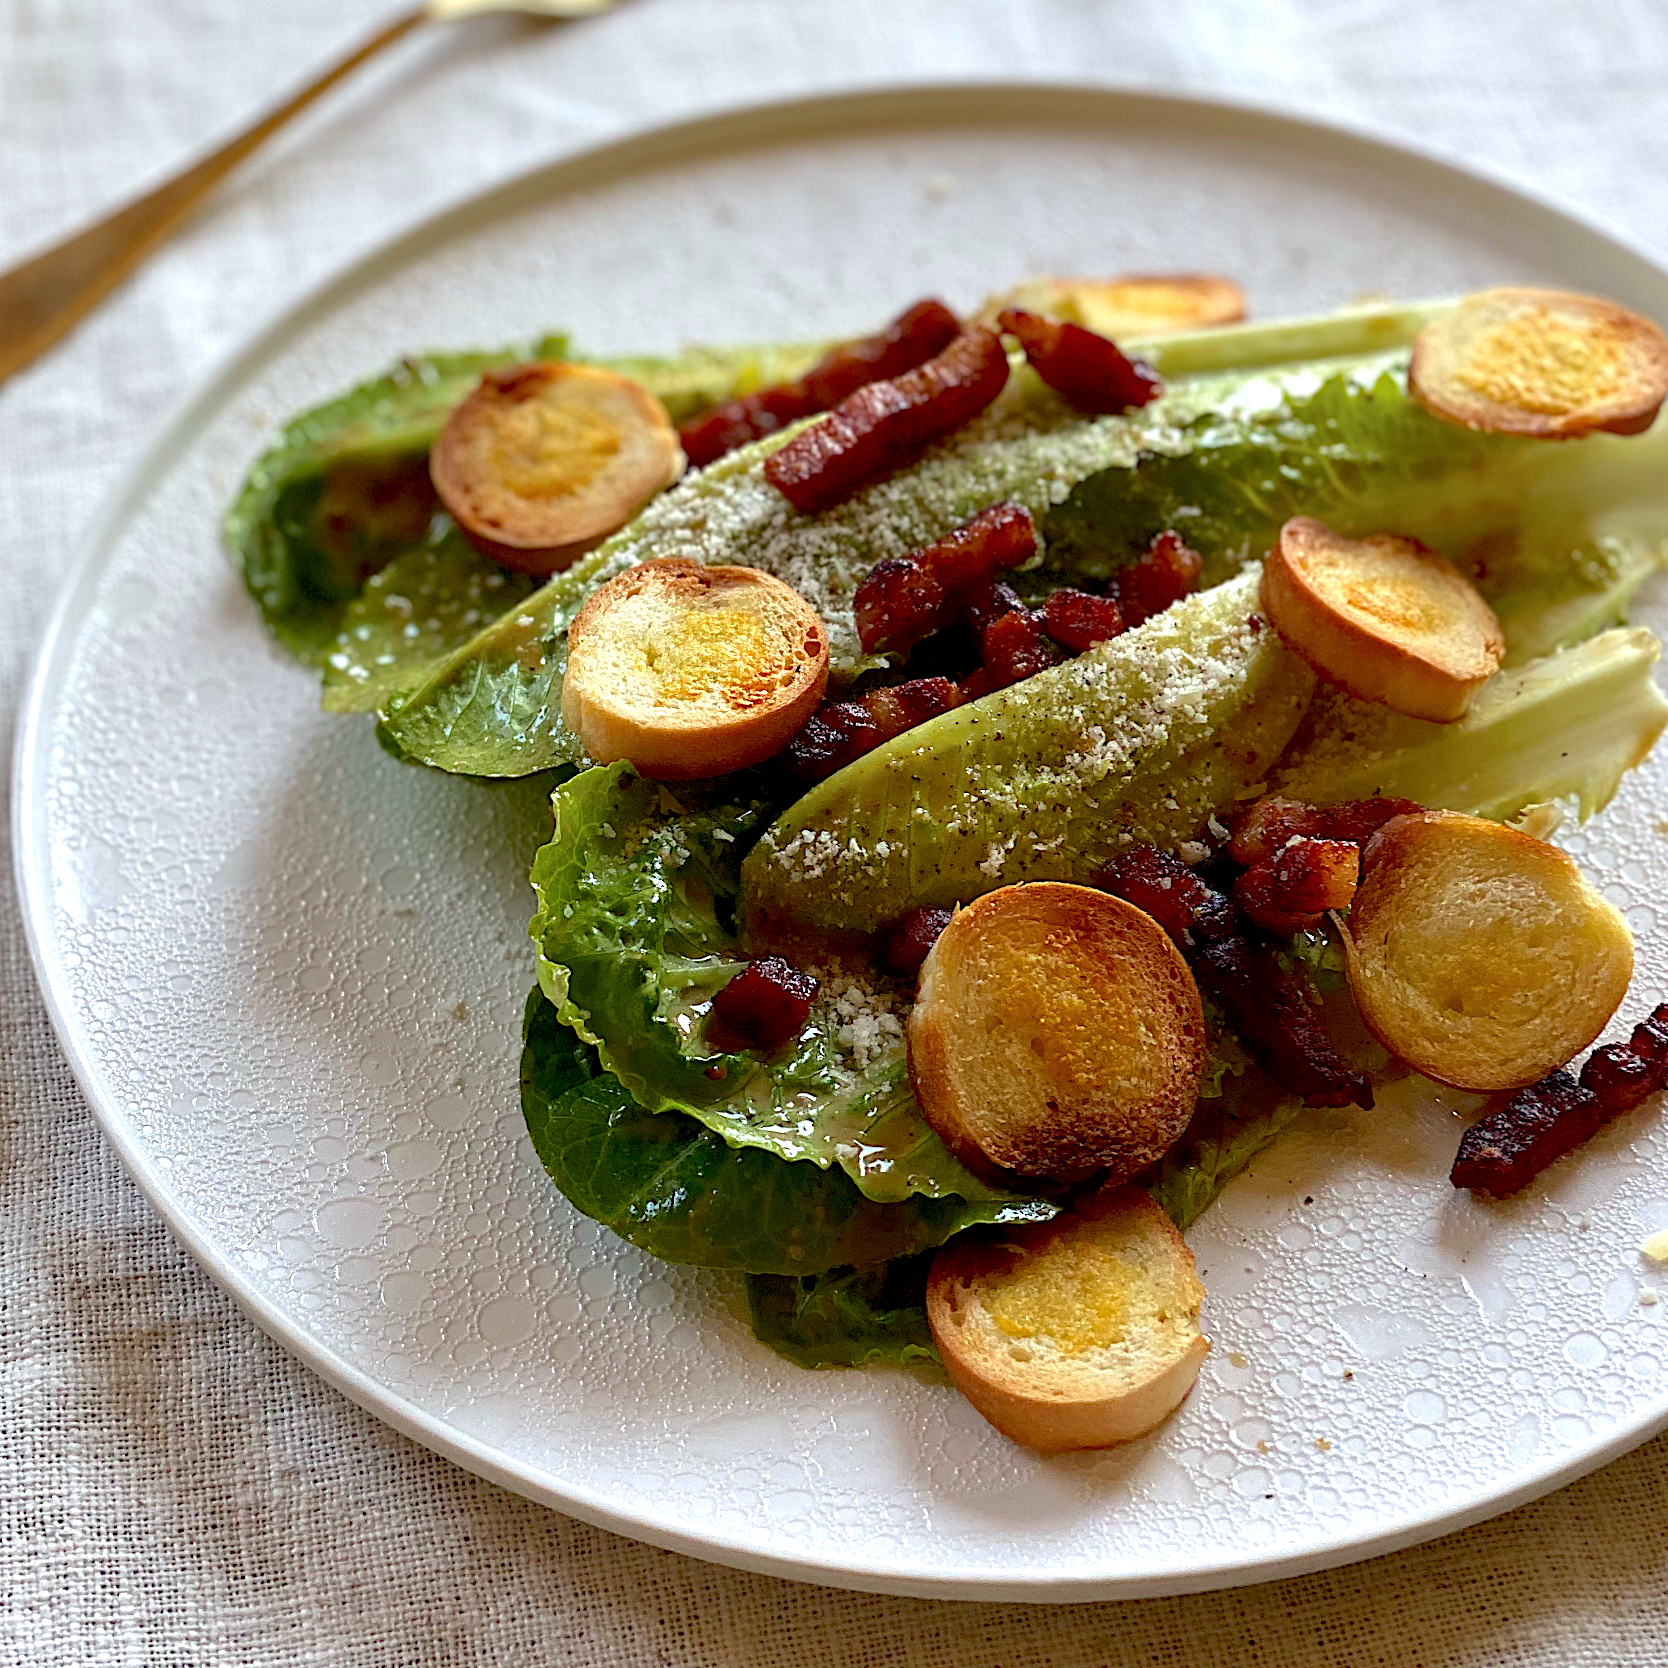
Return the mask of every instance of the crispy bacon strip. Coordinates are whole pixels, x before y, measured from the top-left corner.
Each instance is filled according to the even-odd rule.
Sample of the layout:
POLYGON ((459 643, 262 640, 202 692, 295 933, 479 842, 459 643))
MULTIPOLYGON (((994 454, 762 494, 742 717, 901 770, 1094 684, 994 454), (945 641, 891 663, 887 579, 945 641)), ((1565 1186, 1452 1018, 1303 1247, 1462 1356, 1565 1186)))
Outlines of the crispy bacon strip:
POLYGON ((820 987, 818 980, 775 955, 758 958, 719 991, 713 1000, 706 1041, 729 1053, 739 1046, 771 1053, 801 1032, 820 987))
POLYGON ((939 299, 929 297, 914 304, 877 335, 834 348, 802 379, 807 390, 819 403, 818 409, 830 409, 863 387, 878 380, 893 379, 920 366, 943 351, 963 331, 956 314, 939 299))
POLYGON ((678 426, 679 440, 689 468, 701 468, 752 442, 826 408, 815 402, 803 382, 787 382, 760 389, 751 394, 725 401, 678 426))
POLYGON ((1203 940, 1230 936, 1237 930, 1237 919, 1230 898, 1210 886, 1177 857, 1152 846, 1137 846, 1123 853, 1102 873, 1096 884, 1142 909, 1163 928, 1185 954, 1203 940))
POLYGON ((1235 903, 1254 923, 1283 938, 1318 924, 1327 911, 1349 908, 1360 878, 1360 847, 1346 840, 1298 837, 1245 870, 1235 881, 1232 895, 1235 903))
POLYGON ((1145 405, 1162 392, 1162 384, 1151 367, 1127 357, 1112 341, 1077 324, 1054 322, 1029 312, 1009 308, 998 315, 1000 327, 1018 339, 1038 376, 1076 409, 1094 413, 1114 413, 1145 405))
POLYGON ((910 976, 917 974, 938 937, 951 921, 953 911, 941 908, 919 908, 912 911, 887 937, 882 957, 888 968, 901 975, 910 976))
POLYGON ((1000 581, 995 581, 968 593, 964 603, 964 616, 976 636, 982 638, 983 633, 1004 615, 1024 611, 1024 605, 1017 593, 1010 585, 1000 581))
POLYGON ((1202 571, 1202 558, 1173 531, 1168 530, 1156 535, 1146 553, 1117 571, 1110 586, 1119 603, 1127 627, 1134 628, 1194 590, 1202 571))
POLYGON ((781 753, 782 762, 793 775, 809 780, 821 780, 893 737, 963 703, 963 693, 950 678, 931 677, 873 690, 858 699, 823 703, 781 753))
POLYGON ((967 698, 973 699, 1021 681, 1060 662, 1062 657, 1045 633, 1040 617, 1021 607, 1003 613, 979 633, 983 665, 964 682, 963 688, 967 698))
POLYGON ((1116 597, 1099 595, 1078 589, 1063 588, 1054 592, 1047 598, 1042 611, 1045 630, 1054 641, 1074 653, 1084 653, 1095 644, 1119 636, 1126 628, 1121 607, 1116 597))
POLYGON ((1420 812, 1426 807, 1410 800, 1384 797, 1361 800, 1321 808, 1271 795, 1261 798, 1234 821, 1228 853, 1235 862, 1248 866, 1267 860, 1295 838, 1344 841, 1360 846, 1393 817, 1420 812))
POLYGON ((1188 960, 1202 988, 1215 999, 1252 1057, 1281 1087, 1302 1097, 1309 1106, 1373 1105, 1372 1087, 1365 1077, 1350 1070, 1334 1050, 1305 991, 1267 949, 1242 933, 1232 902, 1203 881, 1179 859, 1150 845, 1121 854, 1099 877, 1098 885, 1149 913, 1170 935, 1188 960))
POLYGON ((904 555, 879 561, 859 586, 853 600, 860 641, 865 651, 905 651, 922 638, 955 622, 973 591, 994 581, 996 575, 1025 563, 1037 552, 1036 526, 1029 512, 1021 505, 1003 501, 986 509, 942 538, 904 555))
POLYGON ((1588 1058, 1578 1081, 1564 1068, 1515 1093, 1506 1104, 1473 1124, 1463 1135, 1450 1176, 1454 1186, 1499 1198, 1516 1192, 1557 1159, 1586 1141, 1611 1119, 1638 1106, 1650 1094, 1668 1085, 1668 1003, 1663 1003, 1635 1028, 1628 1042, 1599 1048, 1588 1058))
POLYGON ((680 442, 690 467, 702 467, 728 452, 803 418, 830 409, 868 383, 901 375, 943 351, 960 332, 960 322, 947 306, 935 299, 924 299, 905 311, 880 334, 834 348, 800 380, 774 385, 720 404, 678 426, 680 442))
POLYGON ((887 652, 907 653, 920 639, 952 624, 959 611, 959 599, 931 566, 912 555, 885 558, 876 564, 860 584, 852 600, 860 644, 866 653, 887 652))
POLYGON ((875 477, 910 460, 933 441, 968 422, 996 398, 1008 379, 1008 361, 997 333, 977 327, 959 336, 936 357, 896 378, 872 383, 841 401, 824 420, 804 430, 765 461, 764 476, 800 513, 815 513, 836 504, 875 477))

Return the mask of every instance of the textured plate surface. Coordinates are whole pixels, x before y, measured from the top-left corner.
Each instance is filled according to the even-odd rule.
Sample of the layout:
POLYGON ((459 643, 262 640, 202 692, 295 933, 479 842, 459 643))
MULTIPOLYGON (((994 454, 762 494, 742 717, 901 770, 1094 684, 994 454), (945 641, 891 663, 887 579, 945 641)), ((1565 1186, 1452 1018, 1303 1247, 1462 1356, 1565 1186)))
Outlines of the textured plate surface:
MULTIPOLYGON (((1446 1185, 1459 1121, 1435 1103, 1315 1116, 1283 1140, 1193 1232, 1215 1348, 1193 1397, 1155 1436, 1109 1455, 1046 1460, 1007 1445, 952 1391, 897 1374, 803 1373, 754 1344, 733 1283, 655 1263, 573 1213, 548 1185, 522 1133, 515 1092, 518 1016, 531 977, 525 864, 547 820, 536 790, 450 780, 382 757, 368 722, 320 715, 313 681, 271 646, 216 544, 218 516, 264 436, 288 413, 418 347, 502 342, 563 326, 593 353, 861 330, 923 292, 964 305, 1032 271, 1223 270, 1244 279, 1257 315, 1325 308, 1370 289, 1414 297, 1527 278, 1596 290, 1668 317, 1668 277, 1601 234, 1510 190, 1358 136, 1194 101, 1060 88, 943 88, 825 100, 701 122, 545 169, 402 239, 284 317, 195 397, 115 503, 60 607, 20 737, 16 803, 20 878, 38 966, 64 1042, 107 1131, 156 1207, 246 1310, 336 1385, 422 1442, 513 1488, 625 1533, 725 1562, 854 1587, 979 1598, 1110 1597, 1224 1585, 1334 1563, 1454 1528, 1575 1476, 1668 1423, 1663 1316, 1635 1247, 1668 1219, 1656 1114, 1628 1118, 1514 1204, 1485 1210, 1446 1185)), ((1627 913, 1641 944, 1633 1010, 1666 994, 1668 858, 1659 767, 1572 842, 1627 913)))

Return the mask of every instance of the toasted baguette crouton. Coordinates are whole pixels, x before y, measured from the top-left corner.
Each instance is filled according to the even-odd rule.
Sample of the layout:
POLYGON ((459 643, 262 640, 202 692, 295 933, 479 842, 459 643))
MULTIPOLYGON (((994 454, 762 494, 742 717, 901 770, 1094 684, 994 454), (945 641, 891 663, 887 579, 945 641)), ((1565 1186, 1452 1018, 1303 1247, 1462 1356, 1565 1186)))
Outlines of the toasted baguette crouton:
POLYGON ((642 776, 666 780, 703 778, 745 768, 772 756, 801 728, 823 695, 829 670, 828 636, 814 609, 785 583, 755 568, 705 565, 681 557, 640 564, 608 582, 590 598, 570 626, 561 713, 592 759, 604 763, 626 758, 642 776))
POLYGON ((1364 1022, 1386 1048, 1429 1077, 1479 1093, 1524 1087, 1569 1061, 1600 1033, 1626 994, 1634 962, 1631 934, 1618 910, 1587 884, 1575 862, 1563 851, 1513 828, 1452 812, 1433 811, 1391 819, 1367 844, 1344 943, 1349 984, 1364 1022))
POLYGON ((1542 438, 1571 438, 1599 430, 1631 435, 1649 427, 1668 392, 1668 339, 1656 324, 1607 300, 1569 292, 1520 287, 1491 289, 1472 295, 1425 327, 1413 345, 1408 384, 1415 398, 1437 416, 1463 426, 1542 438))
POLYGON ((927 1314, 934 1341, 953 1380, 989 1423, 1019 1444, 1046 1451, 1100 1448, 1135 1438, 1155 1427, 1184 1400, 1210 1347, 1197 1322, 1204 1293, 1184 1239, 1149 1195, 1135 1187, 1104 1190, 1051 1222, 1010 1229, 997 1239, 969 1235, 950 1243, 934 1258, 927 1290, 927 1314))
POLYGON ((953 916, 924 961, 908 1026, 909 1070, 925 1114, 952 1150, 973 1168, 1066 1183, 1105 1171, 1113 1181, 1126 1179, 1158 1157, 1180 1136, 1193 1112, 1204 1061, 1205 1035, 1200 998, 1191 971, 1161 927, 1137 907, 1089 887, 1041 881, 990 892, 953 916))
POLYGON ((678 477, 685 463, 676 433, 663 407, 645 387, 621 375, 597 368, 554 362, 536 362, 485 373, 478 387, 453 411, 430 453, 430 473, 436 492, 463 532, 485 554, 507 566, 542 576, 558 571, 628 521, 647 500, 678 477))
POLYGON ((1386 534, 1350 539, 1312 517, 1288 519, 1262 570, 1261 604, 1283 640, 1322 676, 1360 699, 1379 702, 1411 717, 1447 722, 1462 718, 1475 692, 1499 667, 1505 644, 1497 618, 1475 587, 1450 563, 1412 538, 1386 534))
POLYGON ((1114 340, 1126 337, 1143 338, 1237 322, 1246 316, 1245 299, 1240 287, 1227 278, 1210 275, 1173 274, 1167 275, 1131 275, 1109 280, 1038 276, 988 300, 980 314, 981 322, 993 322, 1003 309, 1019 309, 1078 324, 1114 340))

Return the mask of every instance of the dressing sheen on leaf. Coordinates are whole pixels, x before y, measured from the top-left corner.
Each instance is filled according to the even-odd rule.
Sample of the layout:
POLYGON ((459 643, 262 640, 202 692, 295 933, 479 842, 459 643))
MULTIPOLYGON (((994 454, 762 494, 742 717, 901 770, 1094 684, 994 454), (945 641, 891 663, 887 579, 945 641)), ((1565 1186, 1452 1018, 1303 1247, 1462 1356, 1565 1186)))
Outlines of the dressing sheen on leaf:
POLYGON ((845 1171, 865 1196, 878 1201, 954 1195, 968 1201, 1009 1201, 1019 1197, 981 1182, 955 1160, 923 1118, 908 1083, 901 1021, 886 1007, 886 993, 863 988, 860 996, 832 970, 802 1034, 771 1056, 711 1049, 701 1038, 712 996, 746 965, 732 928, 741 857, 777 804, 761 782, 737 777, 706 788, 669 786, 637 778, 624 763, 585 771, 554 791, 554 837, 534 858, 531 877, 540 903, 529 930, 538 947, 540 984, 566 1023, 597 1047, 602 1065, 649 1112, 685 1112, 733 1144, 845 1171))
POLYGON ((870 1264, 931 1249, 969 1226, 1048 1219, 1055 1207, 1042 1202, 913 1197, 890 1205, 866 1199, 840 1169, 787 1161, 757 1147, 734 1147, 693 1118, 670 1112, 649 1113, 597 1065, 595 1051, 577 1039, 536 986, 526 1005, 521 1076, 522 1108, 533 1147, 557 1187, 572 1204, 631 1243, 666 1261, 761 1274, 814 1274, 843 1265, 870 1264))
POLYGON ((335 712, 374 712, 397 700, 413 680, 438 670, 459 643, 474 636, 483 624, 518 606, 537 586, 538 580, 485 560, 445 515, 437 515, 422 542, 402 549, 366 580, 361 590, 342 610, 339 629, 324 664, 322 706, 335 712))

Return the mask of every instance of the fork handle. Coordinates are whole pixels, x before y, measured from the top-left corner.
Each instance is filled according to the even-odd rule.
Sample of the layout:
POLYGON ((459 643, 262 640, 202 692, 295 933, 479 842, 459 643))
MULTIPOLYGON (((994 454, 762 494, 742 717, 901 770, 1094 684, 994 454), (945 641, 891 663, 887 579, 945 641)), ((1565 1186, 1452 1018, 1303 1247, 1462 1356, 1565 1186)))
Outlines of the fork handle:
POLYGON ((222 179, 268 137, 368 59, 427 21, 427 11, 421 7, 396 19, 321 74, 282 105, 206 157, 147 194, 0 276, 0 381, 6 379, 60 340, 81 318, 173 233, 222 179))

